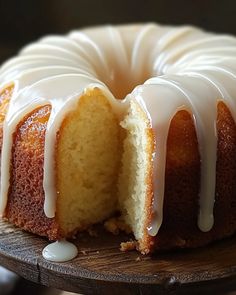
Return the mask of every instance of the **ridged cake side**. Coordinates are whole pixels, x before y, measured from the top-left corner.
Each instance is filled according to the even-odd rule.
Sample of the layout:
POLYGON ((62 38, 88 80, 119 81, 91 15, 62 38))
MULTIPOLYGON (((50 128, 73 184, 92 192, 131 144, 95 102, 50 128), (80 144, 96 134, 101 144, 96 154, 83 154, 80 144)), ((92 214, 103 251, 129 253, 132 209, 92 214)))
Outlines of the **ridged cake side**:
POLYGON ((191 117, 185 114, 179 114, 173 119, 168 137, 167 154, 167 166, 165 182, 166 184, 164 208, 164 218, 162 226, 158 234, 155 239, 155 248, 162 249, 177 247, 181 248, 202 246, 214 241, 234 234, 236 227, 236 202, 236 185, 235 181, 236 173, 236 126, 229 110, 223 102, 218 103, 217 127, 218 142, 217 149, 216 188, 214 212, 215 220, 213 228, 208 232, 201 232, 197 226, 197 221, 199 209, 199 203, 200 161, 196 135, 191 117), (176 154, 176 148, 180 147, 180 152, 176 154))

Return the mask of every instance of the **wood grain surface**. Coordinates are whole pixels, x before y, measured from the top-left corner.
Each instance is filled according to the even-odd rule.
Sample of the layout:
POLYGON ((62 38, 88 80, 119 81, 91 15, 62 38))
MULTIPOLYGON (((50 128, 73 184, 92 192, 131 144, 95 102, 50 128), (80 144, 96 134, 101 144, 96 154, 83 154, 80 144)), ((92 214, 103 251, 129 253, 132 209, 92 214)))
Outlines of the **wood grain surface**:
POLYGON ((98 237, 92 237, 87 234, 82 234, 74 241, 80 251, 78 257, 72 261, 64 263, 48 262, 42 258, 42 249, 49 243, 46 239, 24 232, 1 220, 0 225, 0 264, 13 271, 25 278, 34 282, 64 290, 86 294, 166 294, 198 294, 208 292, 218 294, 228 291, 236 290, 236 238, 231 238, 200 249, 160 253, 154 256, 143 256, 135 251, 124 253, 119 250, 120 241, 127 241, 130 237, 122 235, 114 236, 98 228, 98 237))

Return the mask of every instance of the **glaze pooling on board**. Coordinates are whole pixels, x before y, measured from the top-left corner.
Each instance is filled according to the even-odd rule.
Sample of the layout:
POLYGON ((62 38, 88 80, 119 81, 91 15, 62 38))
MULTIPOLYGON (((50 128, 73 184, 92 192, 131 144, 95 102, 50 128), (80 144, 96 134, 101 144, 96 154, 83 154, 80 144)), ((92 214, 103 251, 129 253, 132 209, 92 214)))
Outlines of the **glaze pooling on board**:
POLYGON ((45 247, 42 252, 44 259, 55 262, 64 262, 69 261, 76 257, 78 253, 78 251, 77 247, 73 244, 65 240, 60 240, 62 241, 57 241, 50 244, 45 247))
POLYGON ((163 210, 166 149, 168 133, 171 120, 179 110, 187 110, 192 114, 197 134, 201 163, 200 203, 198 225, 202 231, 209 231, 215 222, 213 213, 215 196, 217 138, 216 122, 218 101, 222 100, 230 109, 233 117, 236 122, 236 99, 234 95, 236 91, 236 39, 232 36, 211 34, 192 27, 172 27, 149 24, 147 25, 107 26, 71 32, 67 37, 50 36, 42 39, 38 42, 25 47, 18 56, 5 63, 0 70, 0 84, 2 89, 10 83, 14 82, 14 90, 4 124, 3 129, 4 138, 1 157, 1 194, 0 205, 2 213, 6 207, 9 184, 10 153, 12 142, 12 134, 21 118, 37 107, 50 104, 52 109, 46 132, 45 144, 44 181, 45 202, 44 206, 45 214, 49 217, 55 217, 56 193, 54 183, 53 163, 54 155, 54 145, 57 132, 63 119, 78 101, 81 95, 96 87, 103 91, 121 120, 128 109, 130 100, 136 100, 145 111, 152 127, 157 141, 154 155, 153 174, 153 205, 154 217, 148 229, 149 235, 156 235, 161 225, 163 210), (125 98, 119 101, 115 98, 125 98))

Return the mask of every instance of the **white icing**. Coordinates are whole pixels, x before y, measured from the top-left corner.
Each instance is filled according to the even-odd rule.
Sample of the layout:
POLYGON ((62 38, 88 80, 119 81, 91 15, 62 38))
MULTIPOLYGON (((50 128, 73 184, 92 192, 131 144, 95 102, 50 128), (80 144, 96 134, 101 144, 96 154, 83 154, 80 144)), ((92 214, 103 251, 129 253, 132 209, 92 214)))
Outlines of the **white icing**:
POLYGON ((209 231, 214 224, 215 176, 217 143, 216 120, 218 101, 222 100, 228 105, 236 122, 236 99, 234 95, 236 91, 236 38, 230 36, 211 34, 192 27, 172 27, 149 24, 147 25, 107 26, 71 32, 67 37, 49 36, 25 47, 18 56, 5 63, 0 70, 0 84, 2 89, 12 81, 15 86, 3 128, 3 134, 4 138, 1 157, 1 186, 0 211, 4 212, 7 202, 10 175, 9 170, 12 135, 17 124, 23 116, 39 106, 50 104, 52 109, 46 132, 44 170, 44 178, 43 183, 45 195, 44 213, 49 217, 55 217, 56 194, 54 182, 54 146, 56 134, 64 117, 74 107, 81 95, 89 89, 96 87, 105 93, 113 107, 121 118, 127 109, 130 99, 134 99, 142 106, 150 120, 157 141, 154 155, 153 200, 154 219, 148 230, 151 235, 156 235, 161 225, 163 212, 166 151, 166 143, 171 119, 181 109, 189 110, 193 117, 198 139, 201 162, 201 179, 199 195, 199 215, 198 226, 203 231, 209 231), (115 98, 125 98, 119 101, 115 98))
POLYGON ((55 262, 65 262, 71 260, 76 257, 78 253, 78 249, 77 248, 74 244, 69 242, 65 240, 60 240, 62 241, 57 241, 50 244, 45 247, 42 252, 44 259, 55 262))

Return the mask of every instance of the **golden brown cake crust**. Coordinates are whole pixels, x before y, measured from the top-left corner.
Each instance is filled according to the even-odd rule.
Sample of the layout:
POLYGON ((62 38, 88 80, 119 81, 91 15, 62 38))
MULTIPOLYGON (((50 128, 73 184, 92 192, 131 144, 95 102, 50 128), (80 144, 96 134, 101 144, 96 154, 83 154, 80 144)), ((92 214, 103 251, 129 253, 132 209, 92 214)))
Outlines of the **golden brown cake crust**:
POLYGON ((202 246, 214 241, 234 234, 236 227, 236 184, 235 180, 236 176, 236 126, 232 117, 227 107, 221 101, 218 105, 217 127, 218 133, 217 162, 216 181, 216 194, 214 210, 214 216, 215 222, 211 231, 205 233, 199 230, 197 224, 197 220, 199 209, 199 199, 198 195, 200 179, 200 159, 198 149, 196 133, 194 129, 192 119, 185 114, 177 114, 171 124, 168 140, 167 163, 165 186, 164 217, 163 223, 159 232, 155 239, 155 249, 161 249, 195 247, 202 246), (181 151, 181 147, 185 149, 182 155, 181 151))
POLYGON ((8 198, 8 203, 5 213, 5 217, 14 224, 26 230, 49 238, 53 240, 60 237, 59 228, 55 218, 46 218, 43 207, 44 202, 43 179, 44 144, 46 126, 50 113, 50 106, 44 106, 34 111, 25 118, 18 125, 13 137, 13 142, 11 168, 10 188, 8 198))

